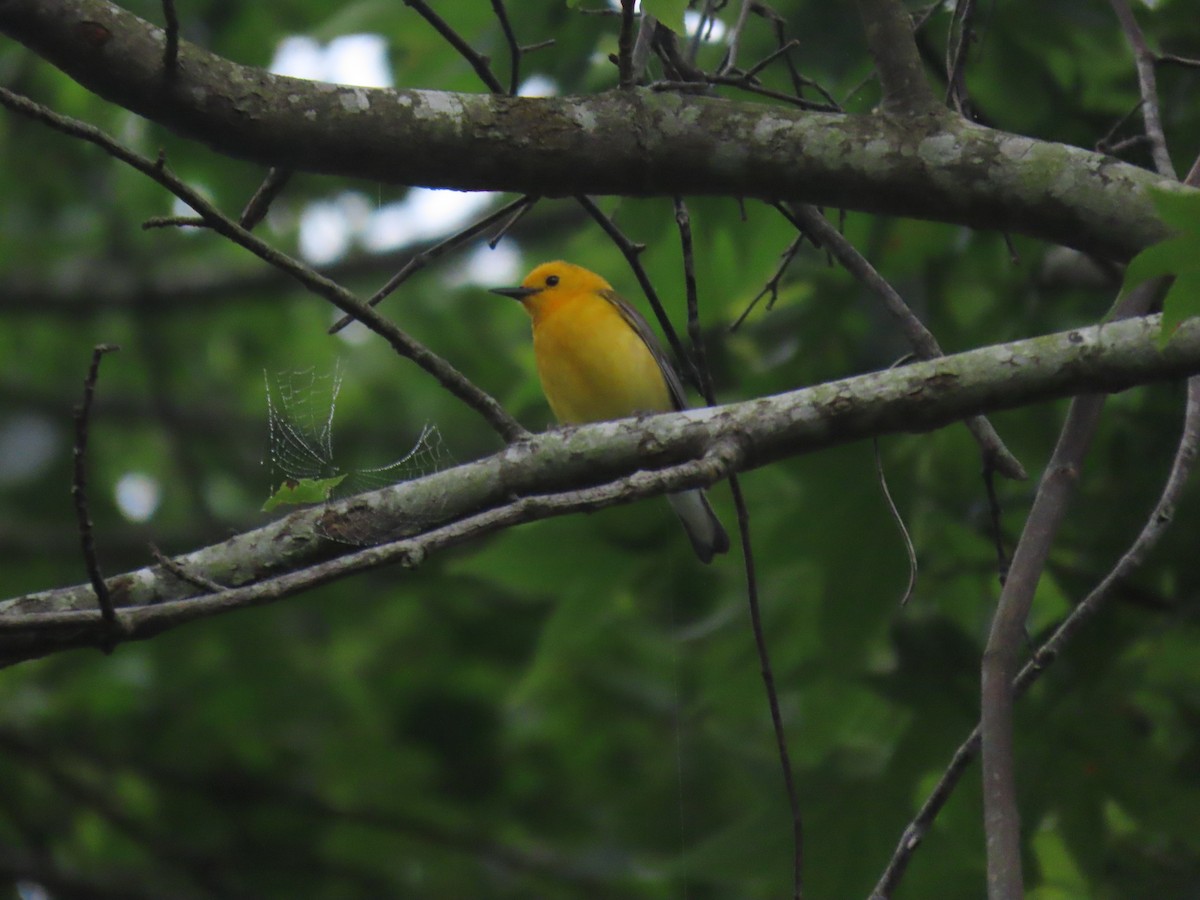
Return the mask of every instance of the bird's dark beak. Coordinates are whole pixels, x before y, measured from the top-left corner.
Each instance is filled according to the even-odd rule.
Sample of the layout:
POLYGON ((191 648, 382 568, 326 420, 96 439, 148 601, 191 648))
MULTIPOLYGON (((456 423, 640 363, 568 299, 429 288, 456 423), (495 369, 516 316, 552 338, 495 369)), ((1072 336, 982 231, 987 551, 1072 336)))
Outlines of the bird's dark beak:
POLYGON ((540 292, 540 288, 517 286, 519 287, 498 288, 489 289, 492 293, 522 301, 532 295, 540 292))

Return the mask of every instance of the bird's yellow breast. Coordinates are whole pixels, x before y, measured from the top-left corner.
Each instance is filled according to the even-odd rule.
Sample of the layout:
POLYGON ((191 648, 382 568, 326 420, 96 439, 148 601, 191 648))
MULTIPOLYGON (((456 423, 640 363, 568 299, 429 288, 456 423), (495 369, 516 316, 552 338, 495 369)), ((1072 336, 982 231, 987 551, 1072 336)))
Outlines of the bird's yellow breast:
POLYGON ((556 298, 540 305, 533 314, 533 338, 536 362, 545 395, 557 419, 565 425, 627 417, 638 413, 669 411, 673 408, 668 387, 657 362, 646 345, 611 303, 598 293, 584 293, 556 298))

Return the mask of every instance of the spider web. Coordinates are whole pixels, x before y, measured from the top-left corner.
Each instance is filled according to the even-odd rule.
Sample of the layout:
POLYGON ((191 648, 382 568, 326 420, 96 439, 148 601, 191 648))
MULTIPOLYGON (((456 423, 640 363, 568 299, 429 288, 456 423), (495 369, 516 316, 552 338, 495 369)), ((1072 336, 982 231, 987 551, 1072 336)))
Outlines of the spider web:
POLYGON ((336 410, 344 373, 340 360, 332 372, 320 373, 315 366, 270 374, 264 370, 267 405, 268 442, 264 464, 269 466, 272 488, 339 479, 327 489, 324 499, 335 499, 409 480, 441 469, 454 462, 436 425, 424 424, 408 451, 397 459, 375 466, 351 467, 336 459, 334 439, 336 410))

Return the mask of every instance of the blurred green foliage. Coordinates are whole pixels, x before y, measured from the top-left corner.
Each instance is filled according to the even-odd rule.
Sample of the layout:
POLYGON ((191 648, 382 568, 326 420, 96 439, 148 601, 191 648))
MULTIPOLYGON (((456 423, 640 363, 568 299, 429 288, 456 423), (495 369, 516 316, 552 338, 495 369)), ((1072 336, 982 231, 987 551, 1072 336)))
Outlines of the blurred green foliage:
MULTIPOLYGON (((416 572, 377 570, 276 605, 207 621, 113 653, 70 652, 0 672, 0 871, 13 881, 25 860, 113 889, 99 896, 456 897, 781 897, 788 890, 790 827, 737 554, 701 568, 662 501, 635 506, 530 524, 432 559, 416 572)), ((99 151, 8 113, 0 124, 0 520, 0 597, 85 580, 70 502, 71 411, 94 343, 122 344, 102 369, 89 461, 99 555, 107 574, 150 563, 148 543, 180 553, 265 521, 267 413, 263 373, 344 369, 333 449, 345 459, 385 462, 405 453, 428 424, 441 436, 428 465, 445 466, 499 449, 484 423, 380 342, 327 337, 334 313, 212 234, 139 227, 174 208, 165 192, 99 151), (133 471, 158 482, 162 500, 148 522, 131 522, 114 501, 117 482, 133 471)), ((977 720, 978 658, 998 586, 978 451, 963 428, 884 440, 882 456, 922 564, 915 600, 897 608, 907 575, 903 548, 877 487, 869 445, 826 451, 744 475, 766 624, 806 826, 809 897, 865 896, 954 748, 977 720)), ((1030 886, 1039 897, 1190 896, 1200 879, 1200 674, 1196 669, 1199 503, 1193 490, 1158 552, 1018 708, 1020 784, 1030 886)), ((702 317, 721 400, 748 398, 887 366, 906 350, 888 317, 850 277, 807 246, 787 270, 772 310, 762 302, 736 333, 726 329, 770 278, 794 233, 773 209, 707 197, 690 202, 702 317)), ((1118 276, 1024 238, 849 213, 843 230, 917 309, 949 352, 1097 321, 1117 294, 1118 276)), ((1091 147, 1139 103, 1130 52, 1105 4, 980 3, 966 81, 980 118, 996 127, 1091 147)), ((1184 392, 1176 383, 1113 397, 1035 607, 1030 640, 1040 638, 1113 564, 1152 507, 1175 447, 1184 392)), ((382 35, 396 86, 481 91, 472 69, 404 3, 235 3, 211 0, 179 5, 185 37, 242 63, 267 66, 286 36, 382 35)), ((536 429, 547 425, 522 312, 464 279, 474 247, 425 269, 380 307, 536 429)), ((164 149, 173 168, 236 214, 264 175, 97 99, 14 42, 0 40, 0 84, 99 126, 147 156, 164 149)), ((542 0, 507 6, 521 43, 556 42, 522 59, 522 79, 539 74, 567 94, 613 87, 617 18, 542 0)), ((857 21, 843 3, 774 3, 798 45, 796 64, 855 112, 868 112, 878 97, 857 21)), ((970 772, 916 854, 897 897, 981 897, 984 860, 978 778, 970 772)), ((602 272, 630 299, 643 300, 618 250, 569 201, 543 201, 500 245, 519 252, 518 270, 561 256, 602 272)), ((679 241, 669 200, 602 199, 632 240, 678 328, 685 322, 679 241)), ((260 229, 293 253, 310 205, 349 196, 369 212, 405 198, 404 188, 298 175, 260 229)), ((1183 172, 1200 143, 1199 71, 1165 64, 1158 71, 1165 131, 1183 172)), ((1051 451, 1064 406, 1058 403, 995 415, 995 425, 1035 478, 1051 451)), ((1154 47, 1200 57, 1200 18, 1189 0, 1164 0, 1138 13, 1154 47)), ((506 78, 509 51, 489 3, 444 4, 443 15, 506 78)), ((1006 546, 1019 534, 1033 484, 1000 484, 1006 546)), ((949 13, 939 9, 918 34, 935 83, 944 59, 949 13)), ((345 281, 366 297, 391 273, 352 245, 345 281)), ((752 15, 739 55, 747 66, 775 49, 772 28, 752 15)), ((769 88, 790 89, 778 62, 761 73, 769 88)), ((159 3, 129 0, 128 8, 157 22, 159 3)), ((727 526, 735 521, 726 489, 712 492, 727 526)), ((701 64, 716 66, 721 46, 701 46, 701 64)), ((1136 114, 1115 137, 1137 133, 1136 114)))

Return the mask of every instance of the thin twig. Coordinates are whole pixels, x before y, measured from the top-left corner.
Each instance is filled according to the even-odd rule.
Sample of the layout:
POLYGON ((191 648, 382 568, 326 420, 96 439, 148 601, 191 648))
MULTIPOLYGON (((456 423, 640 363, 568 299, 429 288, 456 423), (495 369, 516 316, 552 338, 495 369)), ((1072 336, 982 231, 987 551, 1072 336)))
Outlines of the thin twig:
POLYGON ((634 87, 633 68, 633 54, 635 43, 635 31, 634 27, 636 0, 621 0, 621 16, 618 40, 618 58, 619 86, 623 89, 628 89, 634 87))
POLYGON ((966 115, 968 102, 965 81, 965 69, 969 46, 973 39, 971 25, 974 9, 974 0, 956 0, 950 24, 950 39, 947 43, 947 57, 946 61, 947 87, 946 98, 960 115, 966 115))
MULTIPOLYGON (((776 208, 798 228, 807 233, 836 258, 849 272, 882 301, 886 310, 893 316, 916 355, 923 359, 934 359, 943 355, 938 342, 898 293, 837 229, 814 207, 801 204, 774 204, 776 208)), ((1021 463, 1007 448, 989 421, 983 416, 969 418, 965 423, 981 447, 985 466, 992 466, 1008 478, 1022 481, 1028 477, 1021 463)))
POLYGON ((162 0, 165 28, 165 43, 163 59, 164 72, 168 80, 172 79, 177 75, 178 69, 179 35, 179 22, 174 0, 162 0))
POLYGON ((488 59, 474 50, 464 38, 422 0, 403 0, 404 4, 413 9, 420 15, 469 63, 480 79, 493 93, 504 94, 505 90, 491 70, 488 59))
POLYGON ((286 187, 293 174, 293 170, 277 167, 270 167, 263 181, 250 199, 239 217, 239 224, 248 231, 252 231, 263 219, 269 211, 270 206, 286 187))
MULTIPOLYGON (((365 306, 373 308, 398 288, 406 280, 432 262, 474 238, 511 214, 533 204, 537 198, 522 196, 429 248, 415 255, 380 288, 365 301, 365 306)), ((335 322, 327 332, 332 335, 337 333, 352 323, 356 317, 352 315, 346 315, 335 322)))
POLYGON ((728 47, 724 62, 718 70, 717 75, 726 75, 735 67, 743 32, 747 23, 749 11, 755 0, 742 0, 736 21, 728 36, 728 47))
POLYGON ((793 853, 793 900, 800 900, 803 895, 804 832, 798 796, 788 749, 782 715, 778 702, 773 671, 770 665, 758 594, 756 571, 751 538, 749 512, 737 476, 730 476, 729 481, 738 519, 747 583, 748 607, 770 713, 792 821, 793 853))
POLYGON ((510 53, 510 75, 509 94, 514 97, 518 94, 520 62, 522 51, 514 32, 503 0, 491 0, 491 4, 505 37, 510 53))
POLYGON ((880 446, 878 437, 872 440, 874 459, 878 483, 891 516, 899 530, 904 544, 909 567, 909 578, 899 601, 899 606, 905 606, 913 596, 917 582, 919 568, 914 544, 907 526, 891 494, 883 465, 880 446))
POLYGON ((1126 0, 1110 0, 1110 4, 1133 52, 1142 103, 1141 107, 1145 131, 1151 143, 1151 153, 1156 169, 1160 175, 1174 179, 1178 177, 1171 160, 1161 122, 1155 70, 1155 56, 1148 46, 1144 35, 1126 0))
POLYGON ((656 92, 677 91, 692 93, 704 93, 712 86, 727 86, 781 101, 808 111, 829 112, 841 112, 840 106, 817 102, 764 87, 752 80, 740 75, 719 76, 715 75, 704 75, 702 81, 659 81, 648 86, 656 92))
MULTIPOLYGON (((1113 139, 1120 128, 1135 114, 1140 110, 1144 102, 1140 97, 1130 110, 1121 116, 1112 126, 1105 135, 1095 143, 1094 148, 1097 152, 1114 155, 1113 146, 1113 139)), ((1138 135, 1139 138, 1145 139, 1145 135, 1138 135)))
POLYGON ((1190 68, 1200 68, 1200 58, 1190 58, 1168 53, 1158 53, 1154 58, 1156 63, 1163 64, 1172 64, 1190 68))
POLYGON ((769 298, 766 309, 772 309, 778 298, 778 293, 783 276, 798 253, 807 237, 804 232, 800 232, 783 252, 775 271, 738 317, 729 327, 730 332, 736 331, 742 324, 763 297, 769 294, 769 298))
MULTIPOLYGON (((798 43, 787 39, 786 30, 787 24, 785 19, 767 5, 760 3, 755 5, 754 12, 767 19, 771 24, 779 51, 783 51, 783 57, 793 84, 793 89, 796 96, 802 96, 804 87, 811 87, 818 91, 833 108, 841 112, 842 108, 828 91, 819 83, 800 74, 794 63, 788 50, 790 44, 798 43)), ((758 69, 753 67, 750 74, 756 73, 758 69)))
MULTIPOLYGON (((761 72, 774 61, 801 45, 798 39, 789 39, 784 42, 773 51, 753 66, 741 73, 742 78, 752 78, 761 72)), ((734 67, 730 67, 728 74, 735 72, 734 67)))
MULTIPOLYGON (((75 433, 73 481, 71 491, 73 497, 86 571, 95 592, 105 629, 111 632, 117 625, 115 613, 108 589, 102 576, 95 549, 94 537, 86 490, 87 477, 86 456, 89 433, 89 421, 101 359, 105 353, 120 350, 118 346, 111 344, 99 344, 94 348, 90 365, 85 379, 82 401, 74 410, 75 433)), ((105 645, 106 653, 112 647, 105 645)))
MULTIPOLYGON (((705 30, 711 26, 718 0, 705 0, 704 4, 696 21, 696 27, 689 40, 686 52, 686 60, 693 65, 698 57, 699 49, 705 30)), ((675 29, 680 28, 683 23, 672 23, 675 29)))
POLYGON ((673 201, 676 224, 680 235, 684 274, 688 329, 693 358, 700 375, 700 391, 709 405, 716 405, 714 386, 707 360, 707 355, 698 311, 698 296, 693 253, 693 244, 689 212, 682 197, 674 196, 673 201))
MULTIPOLYGON (((803 833, 802 818, 768 649, 762 625, 752 541, 750 535, 750 515, 736 473, 730 473, 729 480, 737 513, 743 553, 749 611, 765 690, 770 711, 793 827, 793 897, 797 900, 803 896, 803 833)), ((707 361, 699 318, 697 289, 690 218, 686 205, 681 197, 675 196, 674 201, 675 218, 680 236, 687 298, 689 336, 700 372, 702 392, 709 406, 716 404, 713 382, 707 361)))
POLYGON ((512 228, 532 210, 540 198, 535 196, 528 196, 522 199, 528 201, 518 207, 513 213, 497 230, 487 242, 488 249, 495 249, 512 228))
POLYGON ((97 128, 54 112, 22 96, 0 87, 0 103, 61 132, 94 144, 164 187, 198 213, 213 230, 289 275, 309 290, 361 321, 370 329, 384 338, 397 353, 417 364, 452 394, 476 411, 508 442, 519 439, 529 434, 496 400, 476 386, 452 365, 361 301, 347 289, 265 242, 223 214, 202 195, 173 174, 162 161, 153 161, 128 149, 97 128))
POLYGON ((638 257, 646 246, 631 241, 601 209, 586 195, 577 195, 576 200, 600 226, 620 250, 633 271, 682 369, 681 374, 700 390, 702 382, 695 363, 685 349, 638 257))
POLYGON ((173 228, 205 228, 209 227, 207 220, 197 216, 156 216, 142 221, 141 228, 145 230, 173 228))

